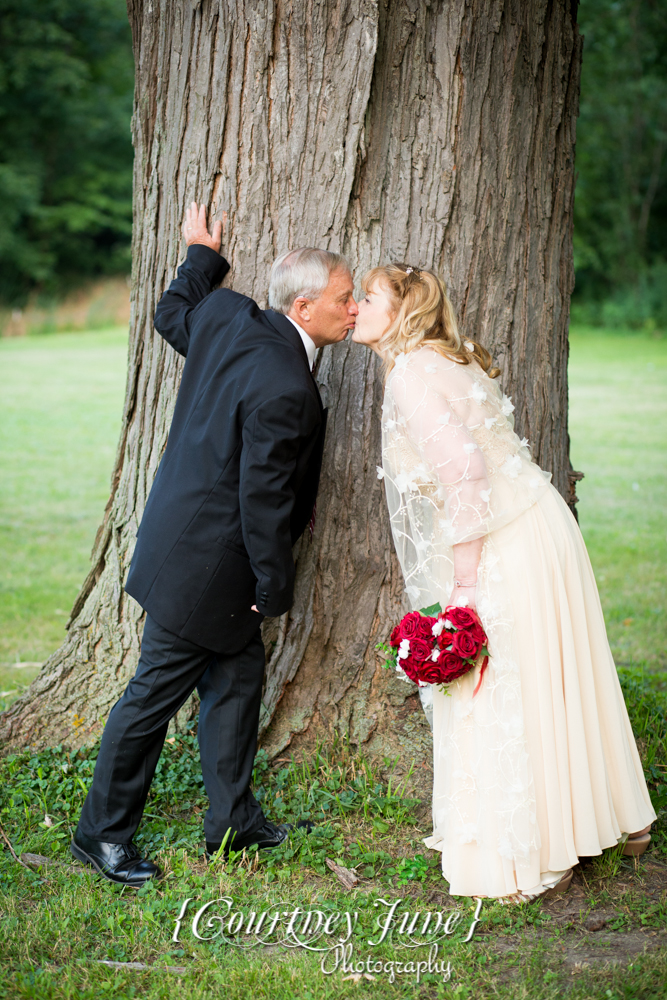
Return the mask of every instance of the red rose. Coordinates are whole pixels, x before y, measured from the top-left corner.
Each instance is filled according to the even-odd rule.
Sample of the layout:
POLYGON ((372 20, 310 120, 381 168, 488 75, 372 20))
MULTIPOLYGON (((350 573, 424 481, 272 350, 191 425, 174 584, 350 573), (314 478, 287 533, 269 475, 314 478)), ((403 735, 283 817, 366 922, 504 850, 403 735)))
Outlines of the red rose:
POLYGON ((400 625, 396 625, 392 631, 390 639, 390 645, 395 647, 399 646, 401 641, 400 630, 400 625))
POLYGON ((482 642, 476 640, 471 631, 465 630, 461 630, 454 634, 452 648, 453 652, 457 654, 464 659, 474 659, 477 655, 481 647, 482 642))
POLYGON ((467 631, 474 637, 475 641, 479 643, 479 648, 487 643, 487 637, 485 631, 480 623, 476 623, 467 631))
POLYGON ((454 653, 448 652, 442 652, 439 657, 437 663, 442 670, 443 678, 442 683, 449 683, 468 672, 472 667, 468 664, 463 662, 461 658, 454 653))
POLYGON ((420 632, 420 622, 422 617, 418 611, 413 611, 404 616, 398 627, 399 631, 400 640, 406 639, 410 640, 419 636, 420 632))
POLYGON ((409 679, 415 683, 419 680, 421 664, 419 664, 410 657, 398 660, 399 665, 409 679))
POLYGON ((454 637, 454 633, 450 632, 445 629, 440 635, 437 640, 438 645, 441 650, 451 649, 454 637))
POLYGON ((479 624, 479 619, 473 610, 464 607, 460 607, 450 606, 445 611, 445 617, 458 629, 467 629, 476 624, 479 624))
POLYGON ((417 634, 419 638, 432 642, 434 637, 433 638, 432 628, 437 619, 432 617, 420 615, 419 628, 417 634))
POLYGON ((445 682, 444 676, 442 668, 437 662, 429 661, 423 665, 420 674, 420 678, 423 682, 433 684, 440 684, 445 682))
POLYGON ((430 658, 432 653, 432 644, 420 638, 416 638, 411 640, 410 641, 410 658, 418 663, 422 663, 430 658))

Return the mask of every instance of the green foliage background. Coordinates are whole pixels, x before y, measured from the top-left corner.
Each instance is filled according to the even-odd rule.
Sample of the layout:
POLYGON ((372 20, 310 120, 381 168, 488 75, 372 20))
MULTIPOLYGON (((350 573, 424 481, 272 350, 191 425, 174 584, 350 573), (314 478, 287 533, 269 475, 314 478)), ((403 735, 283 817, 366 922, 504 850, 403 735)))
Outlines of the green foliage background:
MULTIPOLYGON (((20 305, 32 290, 56 296, 90 276, 130 270, 132 154, 130 131, 133 87, 131 40, 124 0, 0 0, 0 301, 20 305)), ((667 328, 667 0, 581 0, 578 13, 580 30, 585 37, 580 116, 577 131, 577 183, 575 205, 575 263, 577 279, 572 316, 578 322, 624 327, 667 328)))
POLYGON ((48 293, 60 293, 90 275, 129 271, 132 215, 132 148, 130 131, 134 71, 129 27, 124 0, 0 0, 0 299, 18 304, 35 288, 48 293))
POLYGON ((581 90, 580 116, 577 127, 575 218, 575 253, 576 287, 573 302, 573 319, 611 326, 667 327, 667 0, 582 0, 579 7, 579 27, 585 38, 581 90))

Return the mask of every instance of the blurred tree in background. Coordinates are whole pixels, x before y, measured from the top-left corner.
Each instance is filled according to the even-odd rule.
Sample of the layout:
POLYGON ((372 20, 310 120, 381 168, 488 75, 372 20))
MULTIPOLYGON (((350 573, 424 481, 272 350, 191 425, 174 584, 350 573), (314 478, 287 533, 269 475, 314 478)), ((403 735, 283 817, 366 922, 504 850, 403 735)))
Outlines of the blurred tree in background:
MULTIPOLYGON (((0 0, 0 300, 19 303, 35 287, 50 294, 62 292, 89 276, 130 270, 132 146, 130 136, 133 84, 131 40, 124 0, 0 0)), ((579 7, 580 30, 585 36, 580 117, 577 130, 577 183, 575 203, 575 264, 577 279, 572 312, 577 320, 610 325, 667 327, 667 0, 582 0, 579 7)))
POLYGON ((33 287, 52 294, 63 292, 90 275, 128 271, 132 213, 131 202, 133 152, 130 133, 133 87, 133 65, 130 30, 124 0, 0 0, 0 299, 20 303, 33 287))
POLYGON ((585 36, 576 158, 578 176, 575 198, 575 253, 576 287, 573 302, 573 318, 617 326, 667 326, 667 0, 581 0, 579 11, 580 32, 585 36))

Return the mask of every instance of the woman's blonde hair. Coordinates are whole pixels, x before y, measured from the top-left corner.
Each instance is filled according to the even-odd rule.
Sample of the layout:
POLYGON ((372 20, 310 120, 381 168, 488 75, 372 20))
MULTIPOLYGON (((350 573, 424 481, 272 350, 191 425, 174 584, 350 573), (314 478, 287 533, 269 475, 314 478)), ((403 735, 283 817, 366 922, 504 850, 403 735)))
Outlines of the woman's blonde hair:
POLYGON ((396 316, 378 344, 384 357, 387 375, 394 366, 395 358, 401 353, 406 353, 423 344, 428 346, 461 364, 469 364, 474 358, 492 379, 500 374, 499 369, 492 367, 492 356, 485 348, 473 341, 466 341, 474 347, 472 351, 465 346, 459 333, 455 314, 443 281, 431 271, 419 269, 400 263, 392 263, 386 266, 373 268, 362 279, 362 288, 366 293, 376 281, 388 292, 396 316))

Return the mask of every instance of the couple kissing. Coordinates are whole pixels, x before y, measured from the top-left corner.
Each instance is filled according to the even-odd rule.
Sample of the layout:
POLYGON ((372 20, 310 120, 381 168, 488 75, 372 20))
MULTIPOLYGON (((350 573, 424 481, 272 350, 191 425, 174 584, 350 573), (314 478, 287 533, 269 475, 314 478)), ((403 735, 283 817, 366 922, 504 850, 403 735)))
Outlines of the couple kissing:
POLYGON ((186 360, 167 444, 144 511, 125 589, 146 612, 138 669, 107 720, 92 781, 71 846, 73 855, 111 881, 137 888, 162 873, 133 843, 170 720, 196 688, 200 699, 198 731, 203 778, 210 803, 203 823, 207 852, 276 847, 290 835, 290 824, 273 824, 250 790, 266 659, 259 628, 265 616, 279 616, 291 608, 295 573, 291 548, 314 516, 327 417, 312 371, 316 350, 351 338, 382 357, 385 381, 381 466, 393 537, 411 608, 463 605, 477 611, 489 641, 489 663, 481 688, 473 670, 442 691, 436 684, 418 688, 434 738, 433 834, 424 842, 442 853, 442 871, 454 895, 504 897, 521 903, 567 887, 578 859, 624 841, 626 853, 642 853, 654 815, 609 647, 592 569, 575 518, 513 429, 512 403, 498 387, 491 357, 482 346, 461 336, 443 281, 433 272, 398 262, 375 268, 364 277, 358 304, 349 265, 341 255, 308 247, 286 252, 271 268, 267 311, 246 296, 218 286, 230 268, 221 254, 221 222, 208 231, 205 206, 192 203, 182 227, 188 255, 156 308, 155 329, 186 360))

